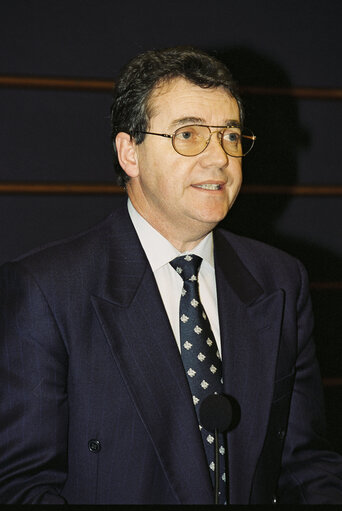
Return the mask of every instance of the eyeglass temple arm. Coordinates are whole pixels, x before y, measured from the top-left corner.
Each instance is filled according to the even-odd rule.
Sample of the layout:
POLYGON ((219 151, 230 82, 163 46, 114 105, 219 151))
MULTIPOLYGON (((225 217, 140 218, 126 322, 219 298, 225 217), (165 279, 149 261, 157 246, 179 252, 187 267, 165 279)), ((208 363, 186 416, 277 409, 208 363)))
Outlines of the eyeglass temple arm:
POLYGON ((153 132, 145 131, 140 131, 140 133, 155 135, 160 136, 167 138, 173 138, 173 135, 157 133, 153 132))

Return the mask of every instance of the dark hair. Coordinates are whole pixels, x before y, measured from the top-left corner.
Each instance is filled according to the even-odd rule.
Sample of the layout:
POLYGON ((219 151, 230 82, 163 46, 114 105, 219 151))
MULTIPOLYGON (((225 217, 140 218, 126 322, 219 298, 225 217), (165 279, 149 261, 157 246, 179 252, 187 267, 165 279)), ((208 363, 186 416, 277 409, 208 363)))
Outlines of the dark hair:
POLYGON ((152 50, 141 54, 134 58, 123 68, 114 88, 114 94, 111 112, 113 150, 115 170, 117 174, 119 184, 123 185, 129 179, 119 164, 115 144, 116 135, 121 131, 128 133, 139 144, 144 140, 145 135, 138 132, 147 130, 150 117, 149 100, 155 88, 175 78, 181 77, 203 88, 211 88, 224 87, 230 95, 236 99, 239 108, 241 121, 243 116, 242 104, 230 72, 222 62, 202 51, 191 47, 177 47, 161 50, 152 50))

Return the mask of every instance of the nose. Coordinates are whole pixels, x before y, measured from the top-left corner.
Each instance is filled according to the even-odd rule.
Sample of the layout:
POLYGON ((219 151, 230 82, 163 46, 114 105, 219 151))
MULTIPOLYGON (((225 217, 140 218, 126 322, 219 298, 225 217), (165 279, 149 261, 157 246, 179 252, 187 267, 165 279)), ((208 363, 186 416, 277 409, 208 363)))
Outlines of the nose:
POLYGON ((211 131, 207 146, 205 150, 202 154, 204 161, 206 165, 211 165, 219 167, 219 168, 227 166, 229 163, 229 158, 227 154, 224 150, 222 146, 222 134, 220 130, 211 131))

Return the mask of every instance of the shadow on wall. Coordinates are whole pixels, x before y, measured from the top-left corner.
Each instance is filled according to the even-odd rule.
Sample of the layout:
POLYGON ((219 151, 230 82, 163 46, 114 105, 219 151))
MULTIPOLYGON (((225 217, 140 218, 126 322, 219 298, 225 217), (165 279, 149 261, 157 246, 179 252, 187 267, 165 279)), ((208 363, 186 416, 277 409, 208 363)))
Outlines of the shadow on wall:
MULTIPOLYGON (((298 185, 298 153, 311 144, 310 126, 300 125, 297 100, 290 96, 247 96, 243 97, 246 114, 245 124, 257 135, 257 143, 244 162, 244 184, 279 185, 298 185)), ((308 270, 311 281, 327 281, 342 280, 342 267, 340 257, 332 252, 323 248, 316 243, 289 236, 285 236, 277 232, 277 223, 292 199, 289 195, 246 195, 242 194, 223 223, 224 227, 237 233, 258 239, 289 252, 300 259, 308 270)), ((292 85, 285 71, 277 64, 265 57, 245 48, 236 48, 231 50, 215 52, 216 56, 225 62, 239 82, 241 87, 249 85, 269 87, 290 88, 292 85)))

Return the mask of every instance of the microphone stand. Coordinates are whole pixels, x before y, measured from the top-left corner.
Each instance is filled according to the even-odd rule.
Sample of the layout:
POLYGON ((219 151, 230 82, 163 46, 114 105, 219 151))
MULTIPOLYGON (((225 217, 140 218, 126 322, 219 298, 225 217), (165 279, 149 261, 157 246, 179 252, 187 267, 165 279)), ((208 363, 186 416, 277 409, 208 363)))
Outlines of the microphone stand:
POLYGON ((219 449, 218 444, 219 446, 218 437, 218 430, 216 427, 214 432, 215 436, 215 505, 219 504, 219 472, 220 474, 219 467, 219 449))
MULTIPOLYGON (((199 413, 201 425, 208 431, 214 432, 215 438, 215 505, 219 504, 219 478, 220 472, 219 467, 220 463, 219 458, 219 433, 223 433, 227 431, 231 428, 233 417, 232 399, 230 396, 223 394, 211 394, 205 398, 201 404, 199 413)), ((229 493, 227 490, 227 498, 229 504, 229 493)))

